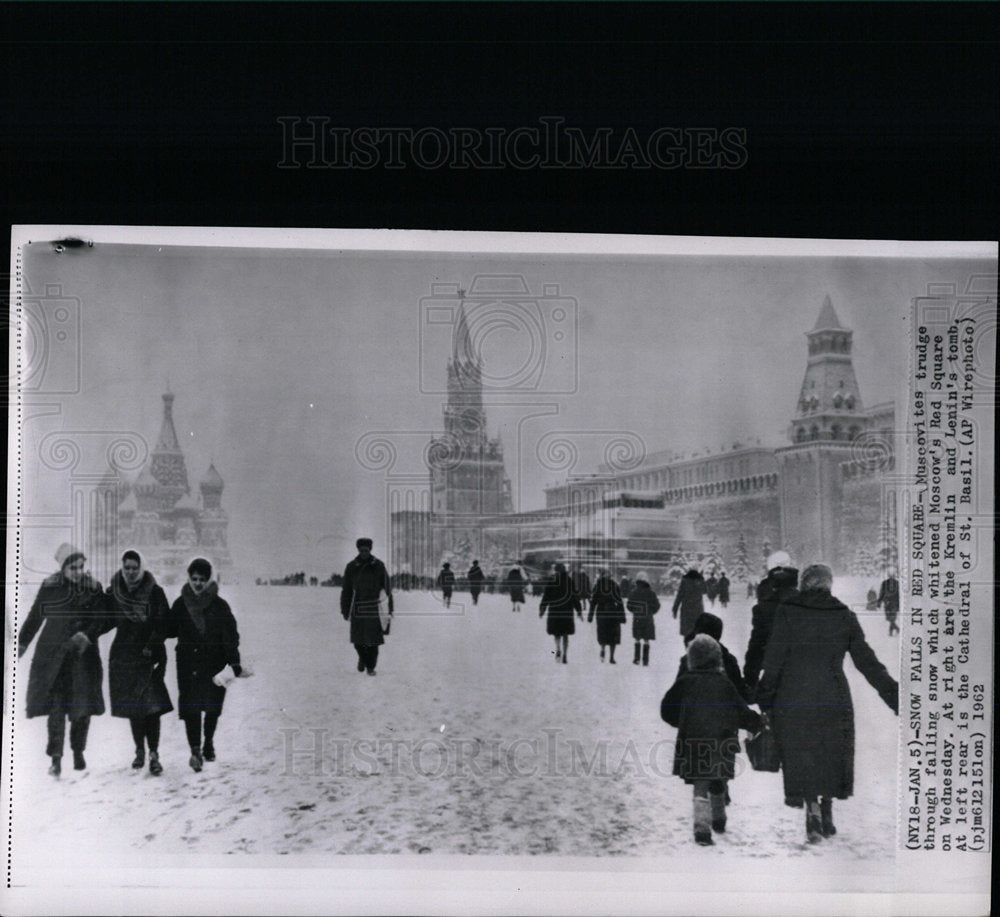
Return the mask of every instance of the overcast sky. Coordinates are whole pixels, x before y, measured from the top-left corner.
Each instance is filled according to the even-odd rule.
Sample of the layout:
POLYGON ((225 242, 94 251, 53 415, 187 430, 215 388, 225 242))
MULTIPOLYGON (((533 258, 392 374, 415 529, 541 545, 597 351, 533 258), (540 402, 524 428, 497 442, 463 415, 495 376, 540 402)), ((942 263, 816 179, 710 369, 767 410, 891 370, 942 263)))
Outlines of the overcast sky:
MULTIPOLYGON (((101 244, 56 255, 49 246, 30 246, 24 256, 25 275, 35 295, 54 283, 80 304, 82 373, 80 394, 56 398, 60 410, 25 423, 25 506, 65 513, 67 474, 44 469, 33 455, 48 431, 132 430, 154 446, 167 385, 176 396, 174 416, 193 489, 212 460, 227 483, 222 503, 231 516, 230 545, 239 569, 271 575, 302 569, 323 574, 344 566, 360 533, 376 538, 375 553, 386 556, 386 476, 419 474, 425 441, 442 426, 442 389, 451 341, 447 310, 455 300, 433 296, 432 284, 453 284, 470 291, 477 275, 521 275, 539 303, 498 310, 467 299, 470 327, 483 353, 486 378, 500 380, 488 399, 489 434, 502 436, 518 509, 543 506, 543 488, 573 472, 595 472, 610 438, 628 432, 649 451, 669 448, 688 453, 754 440, 780 446, 794 409, 806 362, 806 338, 828 292, 843 324, 854 330, 854 365, 865 406, 895 398, 905 390, 909 304, 932 283, 964 284, 970 273, 991 271, 988 262, 842 258, 734 257, 511 256, 206 249, 101 244), (555 431, 567 431, 579 451, 575 467, 565 467, 544 450, 555 431), (398 455, 393 468, 370 469, 380 454, 372 439, 391 441, 398 455), (502 379, 514 376, 524 384, 514 392, 502 379), (534 325, 516 322, 528 314, 541 316, 534 325)), ((41 530, 28 538, 48 560, 59 535, 41 530)))

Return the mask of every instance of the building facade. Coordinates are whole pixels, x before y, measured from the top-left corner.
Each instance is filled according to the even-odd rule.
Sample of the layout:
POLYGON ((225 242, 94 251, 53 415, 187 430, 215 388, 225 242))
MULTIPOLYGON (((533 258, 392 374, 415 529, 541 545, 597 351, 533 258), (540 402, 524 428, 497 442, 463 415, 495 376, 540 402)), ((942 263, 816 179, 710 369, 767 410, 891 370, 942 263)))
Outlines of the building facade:
POLYGON ((639 466, 623 471, 606 466, 546 489, 544 510, 512 513, 500 439, 487 440, 480 371, 461 318, 456 336, 456 356, 449 363, 444 437, 433 440, 429 452, 429 509, 391 513, 392 562, 428 576, 447 558, 457 570, 471 557, 501 567, 523 559, 532 567, 558 561, 612 569, 626 576, 643 569, 655 580, 691 562, 725 569, 732 579, 759 579, 765 556, 775 549, 786 549, 800 566, 823 561, 837 572, 873 575, 896 564, 896 506, 892 487, 894 408, 890 402, 865 409, 852 362, 852 332, 841 324, 829 295, 825 298, 815 326, 806 333, 807 366, 784 446, 734 444, 729 450, 684 458, 667 451, 648 454, 639 466))
POLYGON ((117 546, 102 553, 116 554, 132 547, 143 556, 145 564, 163 584, 176 584, 185 581, 187 564, 198 555, 210 560, 221 581, 232 569, 228 540, 228 516, 222 506, 224 481, 212 463, 198 484, 197 497, 192 491, 184 458, 173 421, 174 394, 167 393, 162 396, 163 407, 159 436, 147 462, 133 482, 116 476, 105 483, 107 512, 117 520, 117 525, 102 526, 117 546))

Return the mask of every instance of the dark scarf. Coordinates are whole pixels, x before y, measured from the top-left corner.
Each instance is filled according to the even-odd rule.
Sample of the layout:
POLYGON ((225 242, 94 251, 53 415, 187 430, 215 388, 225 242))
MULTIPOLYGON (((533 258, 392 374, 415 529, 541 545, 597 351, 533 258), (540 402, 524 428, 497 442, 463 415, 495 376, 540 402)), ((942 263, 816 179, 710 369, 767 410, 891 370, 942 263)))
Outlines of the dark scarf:
POLYGON ((143 571, 139 581, 133 586, 126 581, 121 569, 113 575, 111 583, 108 588, 107 593, 114 598, 118 609, 128 620, 141 623, 147 620, 151 610, 150 597, 153 588, 156 584, 155 579, 149 571, 143 571))
POLYGON ((218 584, 214 580, 209 582, 200 595, 195 594, 189 583, 184 584, 181 591, 181 595, 190 618, 200 633, 204 635, 206 628, 204 612, 218 594, 218 584))

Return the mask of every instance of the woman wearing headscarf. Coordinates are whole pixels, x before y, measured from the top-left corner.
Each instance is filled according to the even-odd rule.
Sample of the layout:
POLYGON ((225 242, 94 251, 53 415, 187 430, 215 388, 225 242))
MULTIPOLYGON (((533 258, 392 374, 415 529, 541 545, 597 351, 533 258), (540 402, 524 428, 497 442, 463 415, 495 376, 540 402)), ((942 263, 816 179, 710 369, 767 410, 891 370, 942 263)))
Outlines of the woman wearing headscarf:
POLYGON ((601 571, 595 583, 590 598, 589 622, 597 619, 596 634, 600 649, 600 657, 603 662, 605 655, 605 648, 609 648, 609 663, 615 664, 614 653, 621 640, 621 625, 625 620, 624 606, 619 588, 606 571, 601 571))
POLYGON ((553 579, 545 587, 540 604, 540 617, 548 613, 546 628, 548 634, 554 636, 556 648, 555 657, 557 661, 567 662, 568 636, 575 633, 574 612, 582 621, 582 610, 579 598, 573 587, 565 567, 561 562, 555 565, 553 579))
POLYGON ((212 566, 205 558, 197 558, 187 567, 188 581, 182 588, 180 597, 170 607, 164 630, 165 637, 177 637, 176 656, 178 692, 178 714, 184 722, 191 753, 189 764, 195 772, 201 771, 204 761, 215 761, 214 737, 226 694, 226 688, 215 682, 215 678, 228 664, 237 678, 244 674, 240 664, 239 637, 236 621, 228 604, 218 593, 218 584, 212 577, 212 566), (202 718, 204 714, 204 744, 202 744, 202 718))
POLYGON ((149 773, 157 777, 163 769, 159 759, 160 716, 174 709, 164 681, 167 659, 163 641, 163 632, 169 608, 166 596, 150 571, 143 569, 141 557, 135 550, 123 553, 121 569, 115 573, 107 590, 109 609, 108 627, 117 629, 109 657, 109 683, 111 716, 129 718, 135 747, 134 770, 144 767, 146 746, 149 750, 149 773))
POLYGON ((786 805, 806 808, 806 839, 813 844, 836 833, 832 815, 832 798, 846 799, 854 793, 854 719, 851 695, 843 667, 844 655, 849 653, 855 666, 894 713, 898 714, 898 685, 868 645, 856 615, 831 594, 833 575, 826 565, 812 565, 802 572, 799 591, 789 595, 777 610, 764 657, 763 674, 755 695, 760 709, 769 711, 781 757, 786 805))
POLYGON ((98 648, 98 639, 104 628, 105 599, 101 584, 85 573, 85 554, 65 542, 54 555, 61 569, 44 580, 18 636, 19 657, 24 655, 36 634, 42 630, 29 669, 27 700, 27 717, 48 716, 47 754, 51 761, 49 775, 59 778, 64 745, 66 718, 70 723, 70 743, 76 771, 87 768, 84 756, 91 717, 105 712, 102 690, 103 670, 98 648))

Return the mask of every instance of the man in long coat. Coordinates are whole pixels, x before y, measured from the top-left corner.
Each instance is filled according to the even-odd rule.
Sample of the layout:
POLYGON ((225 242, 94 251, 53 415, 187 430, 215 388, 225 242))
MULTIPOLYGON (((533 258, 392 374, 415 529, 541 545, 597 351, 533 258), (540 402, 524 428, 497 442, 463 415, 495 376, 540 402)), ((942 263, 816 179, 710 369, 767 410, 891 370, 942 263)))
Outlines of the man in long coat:
POLYGON ((70 544, 63 544, 55 554, 61 571, 46 578, 18 635, 19 656, 23 656, 37 633, 42 629, 29 672, 27 699, 27 717, 48 716, 47 755, 51 758, 50 775, 60 777, 65 736, 65 720, 70 720, 70 743, 76 771, 87 768, 84 757, 91 716, 105 713, 102 690, 103 670, 98 648, 98 637, 104 630, 106 602, 101 585, 84 572, 85 555, 70 544))
POLYGON ((483 588, 485 576, 479 564, 478 560, 474 560, 470 568, 467 573, 467 579, 472 600, 474 605, 478 605, 478 598, 483 588))
POLYGON ((341 612, 345 620, 350 620, 350 642, 354 645, 358 655, 357 670, 374 676, 378 655, 378 647, 384 643, 383 626, 379 611, 379 603, 383 593, 389 616, 393 615, 393 599, 389 576, 383 562, 371 553, 373 541, 369 538, 359 538, 356 543, 358 554, 345 568, 340 600, 341 612))
POLYGON ((673 603, 672 610, 673 618, 677 618, 680 611, 680 632, 682 637, 688 636, 693 630, 695 622, 704 611, 703 598, 706 592, 706 585, 702 575, 696 568, 691 568, 684 575, 680 581, 678 590, 673 603))

